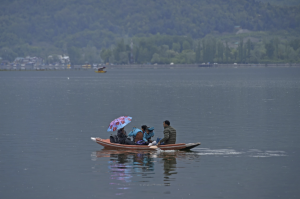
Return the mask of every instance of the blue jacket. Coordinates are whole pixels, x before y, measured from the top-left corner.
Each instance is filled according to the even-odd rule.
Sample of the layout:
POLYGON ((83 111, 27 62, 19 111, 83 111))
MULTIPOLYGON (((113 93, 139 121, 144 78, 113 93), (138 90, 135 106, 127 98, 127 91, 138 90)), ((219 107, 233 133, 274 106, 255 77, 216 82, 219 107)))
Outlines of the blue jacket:
POLYGON ((143 131, 137 128, 135 126, 132 131, 127 135, 130 137, 135 137, 138 132, 142 132, 143 131))
POLYGON ((145 142, 148 142, 148 138, 149 139, 154 136, 154 131, 150 132, 149 131, 149 135, 147 132, 144 132, 143 139, 145 142))

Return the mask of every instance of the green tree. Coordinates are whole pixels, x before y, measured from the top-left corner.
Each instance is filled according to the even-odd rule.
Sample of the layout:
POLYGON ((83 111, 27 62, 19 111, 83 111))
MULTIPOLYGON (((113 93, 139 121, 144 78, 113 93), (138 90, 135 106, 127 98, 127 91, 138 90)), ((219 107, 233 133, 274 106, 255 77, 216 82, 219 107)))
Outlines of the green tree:
POLYGON ((172 45, 172 49, 177 52, 181 52, 180 51, 181 46, 180 43, 173 43, 172 45))
POLYGON ((294 39, 290 41, 289 44, 292 48, 293 46, 293 48, 295 51, 299 49, 300 47, 300 39, 294 39))
POLYGON ((279 44, 280 42, 278 38, 276 37, 273 41, 275 49, 274 55, 276 59, 278 59, 279 51, 279 44))
POLYGON ((70 47, 69 45, 67 49, 71 64, 73 65, 77 65, 82 64, 81 55, 80 49, 73 46, 70 47))
POLYGON ((159 63, 160 62, 160 58, 159 54, 155 53, 154 53, 151 60, 151 63, 159 63))
POLYGON ((266 43, 265 46, 267 56, 271 59, 272 59, 274 54, 275 48, 273 43, 272 40, 271 41, 266 43))
POLYGON ((102 49, 100 55, 104 63, 108 63, 109 61, 109 59, 112 55, 112 53, 110 49, 102 49))
POLYGON ((246 43, 246 45, 245 52, 246 50, 245 56, 248 61, 250 59, 252 47, 252 43, 250 39, 248 39, 246 43))
POLYGON ((238 52, 237 50, 238 56, 237 54, 238 58, 238 62, 243 62, 244 60, 244 47, 243 38, 240 38, 240 41, 238 45, 238 50, 237 48, 238 52))
POLYGON ((250 57, 249 61, 250 59, 250 62, 257 63, 259 63, 262 53, 260 49, 258 48, 260 47, 255 47, 253 51, 251 51, 250 57))
POLYGON ((85 62, 92 63, 100 63, 101 59, 99 55, 99 52, 96 47, 89 45, 87 47, 83 49, 84 59, 85 62))
POLYGON ((182 49, 184 50, 188 50, 191 49, 191 45, 188 41, 184 41, 182 45, 182 49))
POLYGON ((17 55, 12 49, 5 47, 1 49, 0 52, 0 57, 2 57, 2 60, 6 60, 11 62, 15 60, 14 59, 18 56, 17 55))
POLYGON ((203 38, 202 42, 202 46, 203 52, 202 53, 203 61, 206 62, 207 62, 207 53, 206 48, 205 41, 203 38))
POLYGON ((217 56, 218 54, 217 58, 219 62, 223 62, 224 47, 223 43, 219 41, 217 45, 217 56))
POLYGON ((195 61, 196 63, 200 63, 201 59, 201 50, 200 41, 197 42, 197 47, 195 53, 195 61))
POLYGON ((228 41, 226 41, 225 46, 225 61, 228 62, 229 62, 230 56, 230 49, 228 45, 228 41))
POLYGON ((119 63, 124 64, 128 64, 129 63, 129 59, 128 52, 124 51, 126 52, 120 52, 119 59, 120 57, 119 62, 119 63))

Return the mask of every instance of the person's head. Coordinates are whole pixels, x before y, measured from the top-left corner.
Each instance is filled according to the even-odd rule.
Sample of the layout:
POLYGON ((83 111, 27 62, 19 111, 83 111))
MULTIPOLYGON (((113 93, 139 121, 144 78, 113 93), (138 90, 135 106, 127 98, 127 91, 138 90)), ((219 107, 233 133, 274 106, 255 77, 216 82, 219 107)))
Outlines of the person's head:
POLYGON ((167 120, 166 119, 163 123, 163 126, 166 127, 170 125, 170 122, 167 120))
POLYGON ((141 127, 143 131, 146 131, 147 127, 147 125, 142 125, 141 127))

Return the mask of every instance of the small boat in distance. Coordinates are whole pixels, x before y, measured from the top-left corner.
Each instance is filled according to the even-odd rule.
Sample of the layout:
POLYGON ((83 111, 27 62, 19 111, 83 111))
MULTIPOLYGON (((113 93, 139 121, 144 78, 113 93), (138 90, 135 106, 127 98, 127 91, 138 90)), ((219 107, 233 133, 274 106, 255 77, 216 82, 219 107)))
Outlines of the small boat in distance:
POLYGON ((108 71, 103 70, 107 67, 100 67, 97 69, 98 70, 94 72, 98 73, 106 73, 108 71))
POLYGON ((159 147, 154 146, 142 145, 130 145, 114 143, 111 143, 109 139, 104 139, 91 137, 91 141, 92 140, 101 145, 105 147, 103 148, 110 149, 117 149, 136 150, 155 150, 158 148, 162 150, 188 150, 200 145, 201 144, 200 142, 196 143, 189 143, 187 144, 183 143, 174 144, 162 145, 157 146, 159 147))

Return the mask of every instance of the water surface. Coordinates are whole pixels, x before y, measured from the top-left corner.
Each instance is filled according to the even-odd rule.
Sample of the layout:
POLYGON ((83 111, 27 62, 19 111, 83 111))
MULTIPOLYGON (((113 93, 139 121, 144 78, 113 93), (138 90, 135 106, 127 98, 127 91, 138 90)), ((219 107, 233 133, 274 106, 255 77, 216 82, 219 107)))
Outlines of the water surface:
POLYGON ((300 182, 298 175, 300 162, 299 140, 300 118, 300 68, 246 68, 240 69, 200 68, 192 69, 109 69, 106 74, 98 74, 91 71, 58 71, 0 72, 0 198, 50 198, 157 198, 166 197, 179 198, 298 198, 300 193, 298 186, 300 182), (106 150, 101 146, 91 141, 89 137, 98 137, 107 138, 110 134, 106 130, 110 121, 122 115, 129 115, 134 119, 126 128, 128 133, 133 126, 149 125, 154 126, 156 135, 161 137, 163 130, 162 122, 167 119, 171 121, 171 125, 177 130, 177 142, 201 142, 200 146, 188 152, 176 151, 158 151, 150 152, 106 150))

